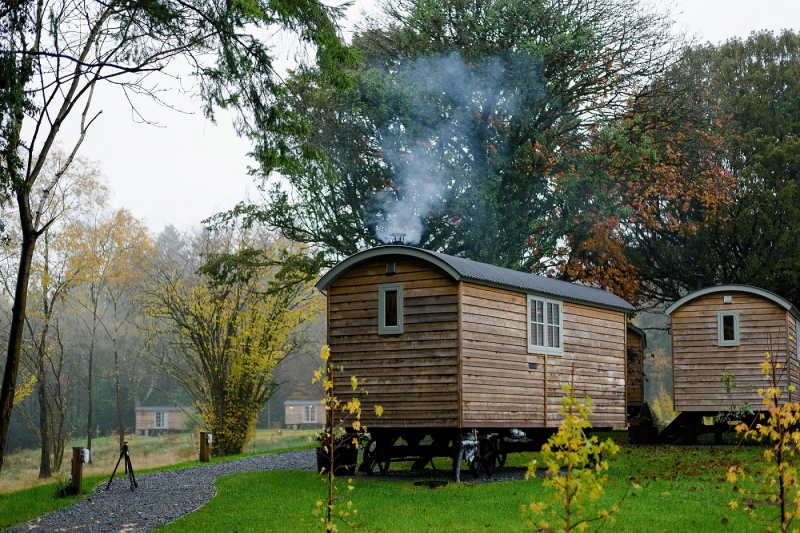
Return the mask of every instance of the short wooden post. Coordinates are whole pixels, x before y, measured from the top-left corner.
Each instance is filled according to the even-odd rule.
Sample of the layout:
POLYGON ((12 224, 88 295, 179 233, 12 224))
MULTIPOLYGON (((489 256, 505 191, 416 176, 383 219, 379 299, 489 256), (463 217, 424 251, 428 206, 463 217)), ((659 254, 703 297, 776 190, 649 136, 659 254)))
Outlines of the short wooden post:
POLYGON ((200 453, 199 460, 202 462, 210 462, 210 451, 211 445, 209 442, 211 434, 208 432, 200 432, 200 453))
POLYGON ((80 494, 82 491, 82 470, 83 460, 82 455, 83 447, 73 447, 71 472, 72 476, 71 489, 70 489, 73 494, 80 494))

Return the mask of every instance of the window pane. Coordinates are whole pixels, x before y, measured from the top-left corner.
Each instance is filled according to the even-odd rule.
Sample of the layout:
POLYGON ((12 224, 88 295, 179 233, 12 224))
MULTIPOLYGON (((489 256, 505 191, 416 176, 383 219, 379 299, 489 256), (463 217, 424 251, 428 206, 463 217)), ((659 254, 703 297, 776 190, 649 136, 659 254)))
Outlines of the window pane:
POLYGON ((395 290, 388 290, 384 292, 385 302, 385 318, 384 325, 388 327, 397 326, 398 324, 398 315, 397 302, 398 292, 395 290))
POLYGON ((560 307, 558 304, 548 303, 548 323, 556 326, 560 325, 560 307))
POLYGON ((535 346, 544 346, 544 332, 543 325, 539 324, 531 324, 531 344, 535 346))
POLYGON ((547 341, 547 346, 551 348, 560 348, 560 305, 556 303, 552 303, 548 302, 547 307, 547 320, 548 328, 547 332, 548 336, 547 341))
POLYGON ((723 315, 722 319, 723 323, 723 341, 735 341, 735 317, 732 315, 723 315))
POLYGON ((544 326, 544 302, 539 300, 530 300, 530 322, 529 326, 530 332, 530 345, 535 346, 545 346, 544 326))

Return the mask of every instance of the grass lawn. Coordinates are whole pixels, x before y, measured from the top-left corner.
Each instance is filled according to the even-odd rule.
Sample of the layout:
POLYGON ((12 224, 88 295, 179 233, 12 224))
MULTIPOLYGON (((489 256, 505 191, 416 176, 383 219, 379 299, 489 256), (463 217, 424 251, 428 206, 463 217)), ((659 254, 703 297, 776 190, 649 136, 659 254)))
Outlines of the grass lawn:
MULTIPOLYGON (((70 504, 81 496, 62 498, 55 497, 60 484, 65 484, 70 471, 70 455, 65 460, 61 471, 48 480, 38 480, 39 451, 33 450, 14 453, 7 456, 0 479, 0 530, 53 511, 70 504)), ((197 458, 198 439, 187 434, 160 437, 128 436, 132 463, 137 476, 157 470, 184 468, 203 464, 197 458)), ((231 460, 271 451, 311 446, 316 430, 294 431, 258 430, 252 442, 246 448, 248 453, 222 458, 212 458, 212 462, 231 460)), ((93 440, 92 463, 84 466, 84 496, 99 484, 107 482, 119 458, 119 444, 113 437, 107 437, 93 440)), ((85 441, 75 441, 67 446, 67 453, 71 454, 71 447, 83 445, 85 441)))
MULTIPOLYGON (((598 508, 607 509, 616 504, 620 507, 616 523, 604 530, 622 532, 765 531, 778 515, 778 508, 766 502, 766 490, 755 481, 746 487, 752 493, 756 517, 741 510, 731 511, 727 502, 738 497, 737 488, 725 481, 726 470, 733 464, 755 465, 764 448, 724 446, 710 447, 628 446, 623 439, 622 452, 610 460, 610 481, 598 508), (640 496, 630 496, 631 483, 642 485, 640 496)), ((438 489, 414 485, 413 481, 358 475, 354 478, 355 490, 347 495, 358 511, 358 530, 370 532, 445 531, 519 531, 527 528, 519 509, 534 497, 541 500, 542 488, 540 479, 472 484, 469 472, 464 468, 462 484, 450 483, 438 489)), ((230 476, 217 480, 218 495, 197 511, 158 530, 169 532, 319 531, 318 519, 312 512, 326 492, 323 477, 311 472, 261 472, 230 476)), ((56 483, 0 494, 0 530, 71 503, 72 499, 55 499, 56 483)), ((117 457, 110 457, 104 473, 85 476, 85 492, 108 479, 117 457)), ((137 468, 145 453, 145 442, 132 443, 132 459, 138 475, 150 470, 137 468)), ((508 466, 524 467, 535 454, 511 454, 508 466)), ((160 468, 171 468, 198 465, 197 460, 160 468)), ((437 459, 437 467, 449 473, 445 460, 437 459)), ((152 448, 147 455, 158 456, 159 452, 152 448)))
MULTIPOLYGON (((777 518, 778 508, 763 502, 766 496, 756 496, 756 518, 741 510, 731 511, 727 503, 736 497, 733 486, 725 481, 726 470, 731 464, 752 463, 763 449, 752 447, 643 447, 624 446, 621 454, 612 459, 607 493, 598 508, 609 508, 616 503, 621 507, 615 524, 604 529, 621 532, 762 531, 767 529, 766 518, 777 518), (645 488, 638 496, 631 496, 629 488, 634 481, 645 488)), ((358 512, 359 531, 390 532, 429 531, 518 531, 527 527, 518 507, 530 501, 531 496, 542 497, 541 480, 472 484, 467 473, 464 484, 451 483, 439 489, 415 486, 412 481, 399 481, 359 475, 354 478, 355 490, 348 495, 358 512)), ((207 531, 211 532, 286 531, 318 531, 318 522, 312 511, 325 494, 325 483, 319 475, 306 472, 268 472, 236 475, 217 480, 218 495, 201 509, 167 526, 159 528, 159 532, 207 531)), ((532 457, 520 454, 508 457, 521 466, 532 457)))

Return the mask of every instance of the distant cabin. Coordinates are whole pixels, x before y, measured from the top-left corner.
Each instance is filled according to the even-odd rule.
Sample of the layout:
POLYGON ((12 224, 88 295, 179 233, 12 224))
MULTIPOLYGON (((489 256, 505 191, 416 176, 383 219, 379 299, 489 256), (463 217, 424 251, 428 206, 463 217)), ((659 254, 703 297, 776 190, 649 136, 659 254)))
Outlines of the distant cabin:
POLYGON ((319 399, 315 400, 288 400, 284 402, 285 416, 285 424, 287 428, 293 428, 297 429, 322 426, 325 421, 325 410, 319 399))
POLYGON ((762 408, 762 398, 750 387, 765 388, 769 385, 761 373, 761 367, 767 351, 780 362, 786 371, 781 374, 780 385, 787 394, 785 398, 793 402, 800 399, 797 392, 787 392, 788 385, 800 386, 797 334, 800 313, 790 302, 766 290, 744 285, 724 285, 705 288, 681 298, 666 310, 671 320, 674 407, 675 411, 713 414, 730 408, 732 402, 737 406, 748 402, 755 412, 762 408), (721 379, 724 372, 735 375, 736 379, 731 400, 721 379))
POLYGON ((626 390, 627 404, 630 415, 636 416, 643 405, 644 401, 644 383, 645 379, 644 368, 644 352, 647 346, 647 341, 645 332, 629 323, 627 329, 627 369, 626 390))
POLYGON ((365 406, 361 419, 369 427, 434 428, 557 428, 563 384, 574 382, 576 396, 590 395, 596 407, 591 419, 595 427, 626 426, 626 342, 627 316, 635 309, 619 297, 602 290, 403 245, 385 245, 355 254, 335 266, 316 284, 328 297, 328 341, 334 366, 342 365, 344 370, 335 374, 336 396, 350 396, 350 376, 363 380, 369 395, 360 397, 365 406), (383 417, 376 418, 371 407, 374 403, 383 406, 383 417))
POLYGON ((186 414, 188 408, 172 406, 140 406, 135 408, 136 421, 135 422, 135 431, 137 435, 166 433, 173 432, 185 432, 187 425, 186 421, 188 417, 186 414))

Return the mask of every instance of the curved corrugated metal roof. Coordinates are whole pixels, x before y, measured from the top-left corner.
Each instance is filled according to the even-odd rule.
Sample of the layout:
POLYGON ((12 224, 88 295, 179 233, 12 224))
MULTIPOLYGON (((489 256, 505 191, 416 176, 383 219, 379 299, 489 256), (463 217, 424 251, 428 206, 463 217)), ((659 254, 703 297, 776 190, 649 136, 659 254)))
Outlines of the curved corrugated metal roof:
POLYGON ((480 284, 512 289, 521 292, 540 294, 620 311, 628 313, 634 311, 634 307, 621 298, 607 291, 595 288, 496 266, 467 259, 404 245, 387 245, 366 250, 353 255, 336 265, 316 283, 318 289, 324 291, 342 274, 357 264, 366 260, 387 255, 405 255, 425 260, 439 267, 446 272, 456 281, 466 280, 480 284))
POLYGON ((704 295, 725 292, 742 292, 757 295, 769 300, 788 311, 797 319, 800 320, 800 313, 796 307, 790 302, 779 296, 769 291, 748 285, 728 284, 730 285, 723 285, 707 287, 691 293, 678 300, 666 309, 665 314, 670 315, 678 308, 691 301, 704 295))

